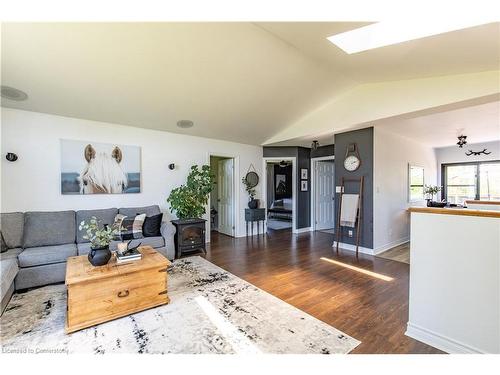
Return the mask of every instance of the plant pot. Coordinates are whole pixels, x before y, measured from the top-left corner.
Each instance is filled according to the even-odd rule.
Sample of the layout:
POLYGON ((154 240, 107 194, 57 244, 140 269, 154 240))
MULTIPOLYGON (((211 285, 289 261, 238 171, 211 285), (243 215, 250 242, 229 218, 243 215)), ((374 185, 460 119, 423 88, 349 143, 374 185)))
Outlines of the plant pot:
POLYGON ((95 248, 91 248, 91 250, 88 255, 88 259, 90 263, 94 266, 102 266, 108 263, 111 257, 111 251, 109 250, 109 246, 103 246, 105 247, 95 248))
POLYGON ((259 200, 257 199, 251 199, 248 203, 248 207, 251 209, 257 209, 259 205, 259 200))
POLYGON ((426 199, 427 203, 427 207, 432 207, 432 199, 426 199))

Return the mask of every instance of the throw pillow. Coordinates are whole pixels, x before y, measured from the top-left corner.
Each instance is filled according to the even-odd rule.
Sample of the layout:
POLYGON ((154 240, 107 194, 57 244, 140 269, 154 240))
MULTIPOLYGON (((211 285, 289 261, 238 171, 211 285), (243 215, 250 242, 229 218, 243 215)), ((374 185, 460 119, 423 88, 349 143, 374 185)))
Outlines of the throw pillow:
POLYGON ((160 230, 163 216, 163 213, 149 217, 146 217, 144 222, 143 229, 143 233, 144 237, 154 237, 161 236, 161 234, 160 230))
POLYGON ((0 252, 2 252, 2 253, 7 251, 8 249, 3 237, 3 234, 0 232, 1 245, 0 252))
POLYGON ((143 226, 146 216, 145 214, 138 215, 134 217, 129 217, 121 214, 117 214, 115 218, 114 226, 121 228, 117 239, 122 240, 127 240, 144 238, 142 230, 143 226))

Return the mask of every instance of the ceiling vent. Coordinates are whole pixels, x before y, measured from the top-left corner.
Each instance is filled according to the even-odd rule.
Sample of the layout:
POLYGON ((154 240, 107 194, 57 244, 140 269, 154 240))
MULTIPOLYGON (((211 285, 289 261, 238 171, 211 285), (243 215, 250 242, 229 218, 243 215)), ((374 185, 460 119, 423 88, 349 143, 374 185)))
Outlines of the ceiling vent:
POLYGON ((23 101, 27 99, 28 95, 24 92, 15 88, 1 85, 1 97, 7 99, 17 101, 23 101))

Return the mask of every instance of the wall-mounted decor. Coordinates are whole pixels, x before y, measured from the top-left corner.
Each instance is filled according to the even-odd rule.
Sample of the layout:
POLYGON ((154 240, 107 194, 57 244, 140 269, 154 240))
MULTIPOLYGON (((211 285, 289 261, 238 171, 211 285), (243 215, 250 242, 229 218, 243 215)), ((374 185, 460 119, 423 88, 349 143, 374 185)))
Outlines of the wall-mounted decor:
POLYGON ((361 163, 360 155, 359 154, 356 143, 350 143, 346 149, 346 153, 344 159, 344 167, 346 171, 352 172, 356 171, 359 167, 361 163))
POLYGON ((301 179, 306 180, 307 180, 308 176, 308 169, 301 169, 301 179))
POLYGON ((137 146, 131 146, 72 140, 61 140, 61 194, 107 194, 140 193, 141 185, 141 148, 137 146))
POLYGON ((6 160, 8 160, 10 162, 14 162, 18 160, 18 156, 14 153, 8 152, 6 155, 6 160))
POLYGON ((305 181, 301 181, 301 191, 308 191, 308 182, 307 180, 305 181))
POLYGON ((471 150, 470 150, 464 154, 467 156, 478 156, 482 154, 487 155, 491 154, 491 152, 487 152, 487 150, 486 148, 481 151, 475 152, 471 150))
POLYGON ((278 195, 282 195, 286 193, 286 175, 282 174, 276 174, 275 178, 276 180, 275 188, 277 196, 278 195))
POLYGON ((466 142, 467 136, 461 135, 457 137, 458 139, 457 146, 458 144, 459 148, 462 148, 466 143, 467 145, 467 140, 466 142))

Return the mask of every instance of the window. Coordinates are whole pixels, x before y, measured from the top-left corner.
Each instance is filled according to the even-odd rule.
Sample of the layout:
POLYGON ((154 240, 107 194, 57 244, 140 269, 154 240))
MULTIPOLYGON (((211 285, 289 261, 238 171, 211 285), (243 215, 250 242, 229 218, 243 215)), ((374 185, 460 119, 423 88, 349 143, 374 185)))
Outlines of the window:
POLYGON ((409 202, 420 201, 424 199, 424 168, 416 166, 409 165, 408 177, 409 185, 409 202))
POLYGON ((479 185, 479 200, 493 200, 500 201, 500 162, 498 163, 494 163, 480 164, 479 167, 480 174, 479 185))
POLYGON ((497 161, 493 162, 478 162, 458 164, 446 164, 442 165, 443 195, 447 201, 451 203, 462 204, 467 200, 500 200, 500 162, 497 161))

